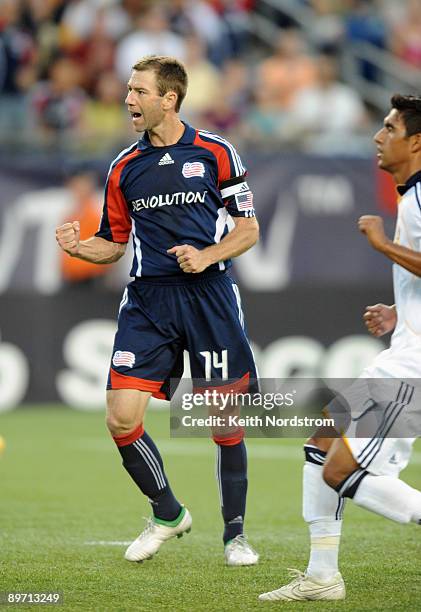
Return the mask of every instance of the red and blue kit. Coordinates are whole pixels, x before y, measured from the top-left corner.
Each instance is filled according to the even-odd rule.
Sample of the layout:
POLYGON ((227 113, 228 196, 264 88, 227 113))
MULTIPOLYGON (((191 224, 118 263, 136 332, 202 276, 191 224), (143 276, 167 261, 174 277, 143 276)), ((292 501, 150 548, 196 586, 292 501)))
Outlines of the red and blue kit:
POLYGON ((246 171, 235 148, 222 137, 185 125, 184 134, 178 142, 170 146, 154 147, 146 134, 140 141, 122 152, 112 163, 107 177, 103 215, 97 236, 116 243, 127 243, 131 237, 133 245, 133 262, 130 275, 134 278, 125 291, 121 304, 108 385, 110 389, 129 388, 150 391, 157 397, 168 397, 167 384, 170 377, 177 377, 183 370, 183 350, 189 351, 192 377, 210 380, 245 381, 256 378, 255 365, 245 329, 239 289, 227 271, 231 265, 230 260, 212 265, 202 273, 190 274, 181 271, 175 255, 166 252, 173 246, 188 244, 200 250, 218 242, 228 233, 229 217, 251 217, 255 215, 252 193, 247 182, 246 171))

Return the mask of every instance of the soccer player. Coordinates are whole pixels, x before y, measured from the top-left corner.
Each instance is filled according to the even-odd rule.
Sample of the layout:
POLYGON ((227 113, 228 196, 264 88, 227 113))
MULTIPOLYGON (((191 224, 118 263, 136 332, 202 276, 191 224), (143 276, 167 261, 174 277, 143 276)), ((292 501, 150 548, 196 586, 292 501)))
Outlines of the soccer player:
MULTIPOLYGON (((181 121, 178 114, 187 89, 187 76, 184 66, 173 57, 149 56, 138 61, 132 68, 126 101, 135 131, 144 133, 140 140, 121 152, 110 166, 105 191, 105 200, 100 228, 94 237, 80 241, 78 220, 57 228, 57 242, 71 256, 99 264, 111 263, 121 259, 131 234, 134 254, 131 275, 134 279, 127 287, 122 298, 107 387, 107 424, 121 455, 125 469, 152 505, 152 517, 143 532, 127 549, 124 557, 130 561, 141 561, 151 557, 166 540, 190 531, 192 516, 173 493, 165 473, 160 452, 142 425, 150 396, 169 400, 171 378, 179 378, 183 371, 183 351, 188 349, 192 376, 245 389, 256 376, 255 364, 245 329, 239 290, 229 273, 231 258, 240 255, 254 245, 258 238, 258 226, 253 206, 253 197, 246 180, 246 171, 235 148, 221 137, 192 127, 181 121), (227 223, 229 214, 235 227, 228 233, 227 223)), ((242 429, 235 429, 228 434, 212 431, 217 447, 217 474, 224 524, 225 561, 229 565, 254 565, 259 557, 248 543, 243 533, 247 486, 247 458, 242 429)))
MULTIPOLYGON (((358 221, 358 228, 367 238, 371 246, 394 262, 394 290, 396 303, 393 307, 382 304, 367 307, 364 317, 368 330, 377 337, 394 330, 390 348, 381 352, 344 395, 349 396, 351 411, 356 408, 353 398, 357 397, 360 410, 357 421, 361 418, 363 423, 377 413, 381 418, 373 436, 369 438, 350 435, 352 420, 345 434, 339 437, 333 430, 331 439, 316 433, 304 446, 306 460, 303 475, 303 515, 310 528, 311 550, 309 563, 305 574, 294 569, 295 577, 290 583, 276 590, 262 594, 258 599, 269 601, 332 600, 345 598, 345 585, 337 567, 343 508, 346 498, 352 499, 357 505, 400 523, 421 523, 421 493, 399 479, 399 473, 408 463, 414 439, 421 435, 419 389, 410 383, 421 377, 421 339, 420 314, 421 292, 421 97, 394 95, 391 100, 391 109, 374 138, 377 148, 378 166, 393 176, 400 196, 395 237, 393 242, 385 235, 382 218, 365 214, 358 221), (394 428, 400 423, 412 422, 407 438, 392 437, 394 428)), ((333 401, 329 406, 335 412, 333 401)))

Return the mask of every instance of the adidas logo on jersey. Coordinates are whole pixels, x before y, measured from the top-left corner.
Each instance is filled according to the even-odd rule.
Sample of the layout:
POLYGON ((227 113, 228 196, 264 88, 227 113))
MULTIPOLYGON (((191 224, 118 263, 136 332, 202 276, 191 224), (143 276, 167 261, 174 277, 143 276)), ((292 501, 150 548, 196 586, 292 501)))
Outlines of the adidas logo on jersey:
POLYGON ((161 165, 159 166, 174 164, 174 160, 171 157, 169 153, 166 153, 160 160, 158 165, 161 165))

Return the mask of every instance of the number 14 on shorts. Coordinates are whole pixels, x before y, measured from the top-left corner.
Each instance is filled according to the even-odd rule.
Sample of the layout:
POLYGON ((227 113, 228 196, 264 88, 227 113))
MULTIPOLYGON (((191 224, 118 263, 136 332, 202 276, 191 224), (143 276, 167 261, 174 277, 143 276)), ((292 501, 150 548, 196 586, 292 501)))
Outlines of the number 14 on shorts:
POLYGON ((228 380, 228 349, 223 349, 220 355, 215 351, 201 351, 200 354, 204 358, 205 362, 205 380, 209 382, 212 378, 212 367, 215 369, 221 369, 221 380, 228 380))

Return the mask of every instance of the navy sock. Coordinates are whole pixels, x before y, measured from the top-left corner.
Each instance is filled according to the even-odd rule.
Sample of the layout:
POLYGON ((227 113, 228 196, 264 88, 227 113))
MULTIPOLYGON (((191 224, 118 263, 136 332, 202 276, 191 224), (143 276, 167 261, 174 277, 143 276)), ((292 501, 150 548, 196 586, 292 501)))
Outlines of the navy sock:
POLYGON ((239 443, 231 446, 218 445, 217 450, 217 477, 219 488, 221 503, 221 508, 225 527, 223 537, 224 545, 238 535, 243 533, 243 526, 246 504, 247 487, 248 483, 247 478, 247 455, 244 440, 239 443))
POLYGON ((127 435, 113 437, 123 460, 123 465, 140 490, 149 498, 154 516, 162 520, 171 521, 177 518, 181 511, 182 507, 175 497, 170 487, 163 468, 163 462, 158 450, 150 436, 140 427, 127 435))

